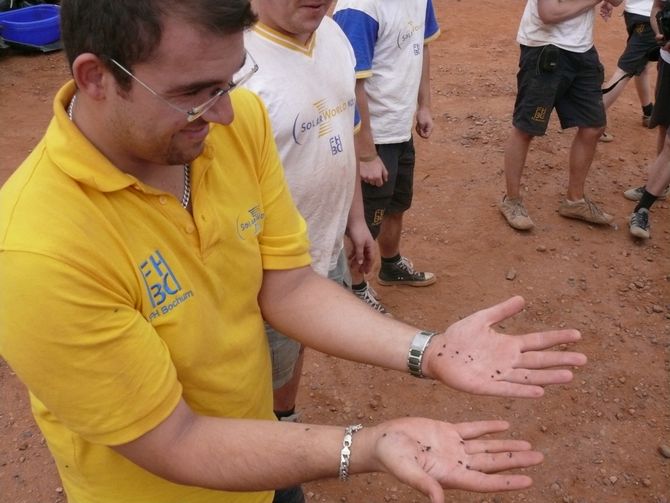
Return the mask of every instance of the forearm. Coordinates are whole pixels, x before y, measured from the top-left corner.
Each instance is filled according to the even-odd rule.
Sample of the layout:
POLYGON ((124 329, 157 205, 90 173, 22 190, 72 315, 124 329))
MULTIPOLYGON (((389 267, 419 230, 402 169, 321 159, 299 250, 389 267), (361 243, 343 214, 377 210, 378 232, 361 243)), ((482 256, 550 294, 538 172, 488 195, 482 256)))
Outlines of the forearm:
MULTIPOLYGON (((140 466, 165 479, 176 483, 228 491, 253 491, 278 489, 317 479, 338 477, 344 427, 314 425, 269 421, 216 418, 196 415, 182 400, 171 416, 153 430, 134 441, 114 448, 121 454, 140 466)), ((379 470, 374 462, 369 444, 362 439, 374 432, 370 431, 358 438, 354 452, 358 451, 356 457, 352 459, 351 473, 379 470)))
POLYGON ((356 172, 354 192, 351 205, 348 216, 347 227, 348 228, 359 223, 365 224, 364 212, 364 208, 362 194, 360 174, 360 165, 357 159, 356 164, 356 172))
POLYGON ((331 281, 320 277, 309 268, 290 271, 266 271, 263 288, 259 297, 264 318, 279 331, 298 340, 304 345, 337 357, 403 371, 407 371, 407 354, 413 337, 417 329, 375 312, 345 289, 331 281), (291 276, 291 280, 286 279, 287 274, 291 276))
POLYGON ((538 0, 538 14, 543 23, 550 24, 556 24, 574 18, 595 7, 602 0, 538 0))
POLYGON ((650 24, 654 32, 657 36, 661 35, 656 17, 658 12, 662 9, 662 4, 661 0, 655 0, 652 7, 650 14, 650 24))
POLYGON ((364 160, 368 161, 376 157, 376 150, 373 135, 371 129, 367 97, 365 89, 365 79, 358 79, 356 82, 355 91, 357 106, 360 117, 360 127, 358 132, 355 136, 355 147, 358 158, 364 160))
POLYGON ((430 110, 431 106, 430 70, 430 50, 428 45, 424 45, 423 59, 422 66, 422 71, 418 94, 417 101, 417 105, 419 109, 423 109, 430 110))

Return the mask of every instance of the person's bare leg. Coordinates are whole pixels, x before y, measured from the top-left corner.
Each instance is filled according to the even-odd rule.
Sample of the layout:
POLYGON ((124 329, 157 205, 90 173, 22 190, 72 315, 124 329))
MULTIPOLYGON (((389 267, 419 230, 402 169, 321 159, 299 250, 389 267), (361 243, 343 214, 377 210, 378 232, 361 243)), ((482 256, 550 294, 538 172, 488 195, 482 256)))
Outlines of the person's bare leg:
POLYGON ((508 198, 517 199, 520 197, 520 187, 521 179, 526 160, 529 147, 533 137, 515 127, 513 127, 505 148, 504 161, 504 166, 506 181, 506 193, 508 198))
POLYGON ((659 136, 658 140, 662 143, 656 159, 649 167, 649 176, 645 187, 648 192, 658 197, 662 194, 670 182, 670 137, 667 133, 667 127, 664 127, 659 130, 659 136))
POLYGON ((614 85, 616 86, 603 95, 603 102, 606 110, 616 101, 623 91, 631 78, 622 78, 626 73, 625 71, 617 67, 614 73, 609 80, 603 87, 605 89, 614 85))
POLYGON ((641 107, 651 104, 653 100, 653 95, 650 76, 650 67, 654 65, 654 63, 648 63, 643 71, 634 80, 636 89, 641 107))
POLYGON ((384 216, 382 222, 379 235, 377 239, 379 246, 381 257, 386 258, 394 257, 400 253, 399 249, 401 236, 403 217, 403 213, 387 213, 384 216))
POLYGON ((298 357, 296 361, 291 379, 287 383, 281 387, 273 390, 273 410, 280 413, 290 411, 294 409, 296 405, 296 400, 299 388, 304 358, 304 347, 301 346, 298 357))
POLYGON ((577 132, 573 140, 570 152, 569 163, 569 175, 567 195, 567 199, 571 201, 581 200, 584 196, 584 189, 585 183, 595 152, 599 138, 604 130, 604 128, 578 128, 577 132))

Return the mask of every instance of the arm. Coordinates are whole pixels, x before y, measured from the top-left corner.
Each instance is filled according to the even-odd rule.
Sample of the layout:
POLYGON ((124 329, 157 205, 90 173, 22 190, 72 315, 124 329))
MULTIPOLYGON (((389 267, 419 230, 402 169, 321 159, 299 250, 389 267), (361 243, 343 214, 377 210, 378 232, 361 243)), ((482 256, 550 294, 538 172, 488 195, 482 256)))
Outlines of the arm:
POLYGON ((423 51, 423 56, 422 71, 418 94, 416 118, 416 132, 423 138, 429 138, 433 129, 433 120, 431 110, 430 68, 430 51, 428 45, 424 45, 423 51))
POLYGON ((350 268, 357 267, 361 273, 365 273, 370 272, 374 256, 375 244, 365 221, 359 166, 358 160, 356 163, 356 172, 355 189, 348 217, 346 232, 353 246, 348 260, 350 268))
MULTIPOLYGON (((548 24, 556 24, 578 16, 598 5, 603 0, 538 0, 538 14, 542 22, 548 24)), ((605 0, 614 5, 619 5, 622 0, 605 0)))
POLYGON ((355 92, 357 105, 360 116, 360 129, 355 138, 355 145, 357 156, 360 162, 360 178, 365 182, 377 186, 381 186, 388 180, 388 172, 382 161, 377 155, 370 123, 370 119, 367 95, 365 88, 365 78, 359 78, 356 82, 355 92))
MULTIPOLYGON (((567 365, 582 365, 587 361, 583 354, 567 352, 544 351, 554 345, 577 341, 581 335, 575 330, 565 330, 531 333, 519 336, 513 336, 495 332, 491 327, 521 311, 525 302, 520 296, 476 313, 450 326, 446 331, 435 336, 424 357, 423 368, 424 374, 456 389, 472 393, 499 396, 536 397, 543 395, 543 385, 569 382, 572 378, 571 371, 552 368, 567 365)), ((320 277, 307 268, 284 271, 266 271, 259 299, 264 318, 280 331, 298 340, 305 345, 334 356, 406 372, 408 348, 418 329, 372 311, 348 292, 329 281, 320 277)))
MULTIPOLYGON (((171 415, 158 426, 134 441, 114 447, 117 452, 151 472, 173 482, 215 489, 244 491, 286 487, 316 479, 337 476, 344 428, 290 423, 214 418, 196 415, 182 400, 171 415)), ((522 489, 531 485, 531 478, 521 475, 491 475, 502 470, 526 467, 541 463, 543 458, 540 453, 531 451, 528 442, 513 440, 477 440, 481 435, 507 430, 508 424, 502 421, 491 421, 454 424, 418 418, 403 418, 364 428, 354 436, 349 473, 387 472, 427 495, 436 503, 444 502, 443 489, 454 488, 481 491, 498 491, 522 489)))

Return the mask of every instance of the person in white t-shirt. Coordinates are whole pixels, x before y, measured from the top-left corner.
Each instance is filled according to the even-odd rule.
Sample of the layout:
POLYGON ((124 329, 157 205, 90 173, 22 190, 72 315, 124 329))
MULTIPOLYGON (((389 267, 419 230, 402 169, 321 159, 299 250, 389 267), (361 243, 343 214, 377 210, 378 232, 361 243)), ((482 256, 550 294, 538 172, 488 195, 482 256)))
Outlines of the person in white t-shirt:
MULTIPOLYGON (((664 45, 661 49, 658 65, 658 72, 656 88, 656 104, 650 120, 650 127, 658 127, 657 146, 657 157, 650 167, 647 181, 644 186, 630 189, 623 194, 627 198, 639 201, 630 217, 629 224, 629 231, 632 236, 643 239, 649 239, 650 233, 649 211, 656 200, 666 198, 668 194, 668 186, 670 182, 670 44, 669 37, 661 35, 658 25, 654 21, 652 25, 659 41, 664 41, 664 45)), ((657 11, 665 10, 670 17, 670 0, 655 0, 650 18, 655 19, 657 11)))
MULTIPOLYGON (((259 17, 258 23, 245 33, 245 46, 258 61, 259 71, 244 85, 262 98, 269 112, 275 138, 291 194, 298 208, 308 225, 312 266, 317 273, 342 285, 350 286, 349 272, 343 246, 345 231, 352 244, 357 265, 369 271, 373 258, 374 241, 365 223, 353 136, 359 119, 355 111, 355 57, 346 36, 334 21, 325 15, 332 1, 323 2, 319 8, 306 8, 287 2, 256 0, 252 4, 259 17)), ((287 421, 297 420, 299 416, 295 409, 303 358, 303 347, 296 341, 285 336, 266 324, 266 331, 270 344, 273 367, 274 411, 279 419, 287 421)))
MULTIPOLYGON (((559 214, 564 217, 578 219, 597 224, 610 224, 614 219, 584 195, 585 181, 592 162, 598 140, 605 128, 606 120, 601 88, 604 78, 603 68, 593 43, 593 31, 596 5, 601 4, 601 0, 528 0, 517 35, 521 51, 517 79, 518 89, 513 118, 513 128, 506 147, 504 161, 506 180, 506 192, 500 204, 500 210, 510 226, 518 230, 530 230, 534 225, 523 203, 520 191, 521 177, 532 138, 545 134, 552 110, 556 109, 563 129, 578 127, 569 156, 569 172, 567 193, 559 207, 559 214)), ((618 6, 623 0, 602 0, 614 6, 618 6)))
MULTIPOLYGON (((650 21, 650 13, 654 0, 625 0, 623 15, 628 35, 626 46, 618 61, 616 69, 605 86, 603 100, 606 111, 617 100, 633 76, 642 111, 642 125, 648 128, 653 106, 652 98, 653 94, 649 73, 652 62, 658 59, 658 45, 650 21)), ((604 3, 600 14, 606 19, 611 16, 612 4, 604 3)), ((599 141, 609 142, 615 139, 608 132, 604 132, 599 141)))
MULTIPOLYGON (((381 260, 378 283, 382 285, 408 285, 418 287, 432 285, 436 280, 434 273, 415 271, 411 261, 400 253, 400 244, 404 212, 411 208, 415 154, 412 136, 413 124, 420 137, 427 138, 432 134, 433 123, 430 107, 429 61, 428 43, 439 36, 440 30, 435 17, 432 0, 339 0, 332 16, 347 35, 356 55, 356 93, 361 119, 361 130, 356 139, 360 166, 366 222, 379 245, 381 260)), ((354 270, 352 274, 352 289, 358 296, 372 304, 379 304, 363 275, 354 270)))

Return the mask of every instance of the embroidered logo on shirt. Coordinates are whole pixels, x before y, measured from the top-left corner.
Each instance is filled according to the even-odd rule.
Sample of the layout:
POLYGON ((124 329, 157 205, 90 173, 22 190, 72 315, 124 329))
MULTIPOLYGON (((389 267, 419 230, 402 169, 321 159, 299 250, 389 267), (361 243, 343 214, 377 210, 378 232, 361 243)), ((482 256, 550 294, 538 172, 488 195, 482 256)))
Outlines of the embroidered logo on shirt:
POLYGON ((310 118, 305 119, 301 117, 301 114, 296 115, 293 127, 293 138, 296 144, 300 145, 304 144, 308 135, 315 134, 320 138, 329 135, 333 130, 332 119, 341 114, 355 107, 355 99, 352 98, 332 106, 326 103, 326 100, 320 100, 312 104, 316 110, 316 114, 310 118))
POLYGON ((154 309, 149 316, 149 321, 171 311, 177 306, 194 295, 191 290, 184 292, 181 284, 172 269, 159 250, 157 250, 145 260, 138 265, 143 277, 151 305, 154 309))
POLYGON ((237 232, 240 239, 245 240, 245 239, 257 236, 262 230, 262 223, 265 217, 264 213, 258 204, 238 216, 237 221, 237 232))
POLYGON ((408 21, 406 29, 399 32, 397 38, 397 48, 402 49, 407 46, 415 35, 417 33, 423 30, 423 24, 415 24, 412 20, 408 21))

